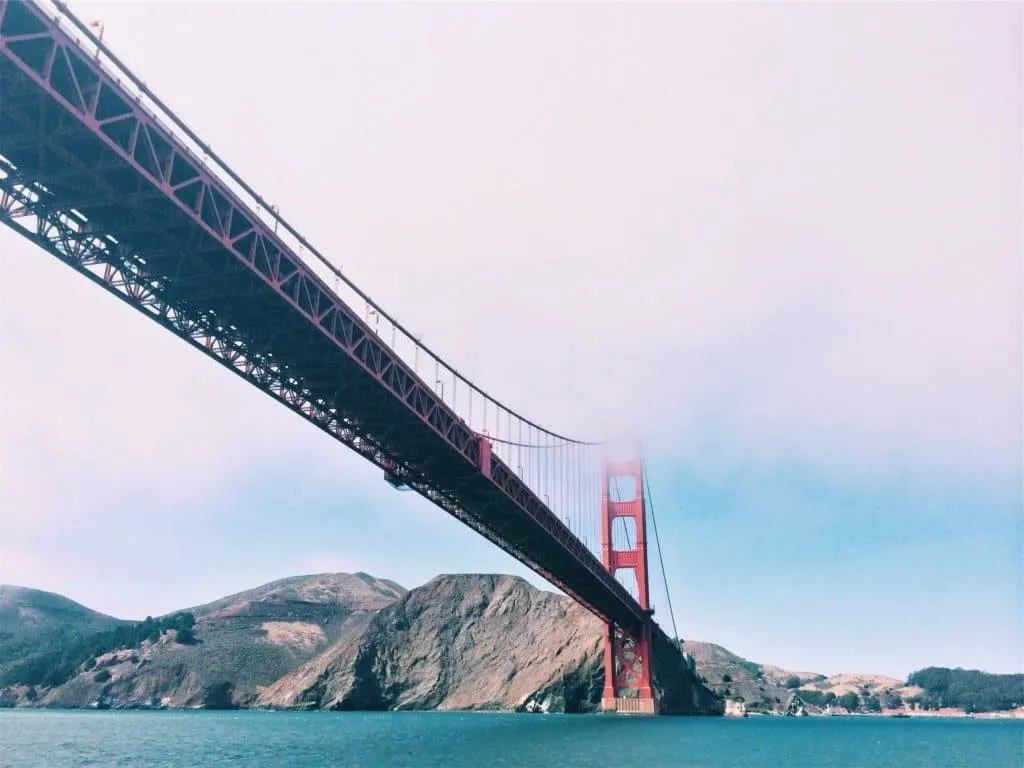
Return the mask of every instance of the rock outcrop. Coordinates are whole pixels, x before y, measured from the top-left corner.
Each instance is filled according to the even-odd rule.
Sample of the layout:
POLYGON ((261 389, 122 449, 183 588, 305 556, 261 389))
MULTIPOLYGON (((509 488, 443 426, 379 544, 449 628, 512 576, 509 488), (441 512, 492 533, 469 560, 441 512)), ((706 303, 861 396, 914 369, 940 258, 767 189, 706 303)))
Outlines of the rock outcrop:
MULTIPOLYGON (((603 628, 598 620, 570 599, 538 590, 515 576, 440 576, 374 615, 356 642, 349 638, 259 693, 257 706, 373 710, 388 709, 511 710, 537 712, 591 712, 599 706, 603 681, 603 628)), ((656 684, 667 712, 720 712, 716 697, 698 683, 677 649, 665 641, 656 650, 656 684)))
POLYGON ((748 716, 744 702, 729 699, 725 701, 724 714, 727 717, 733 717, 744 718, 748 716))
POLYGON ((656 638, 654 651, 653 680, 661 714, 698 714, 721 715, 724 711, 724 702, 709 689, 700 682, 691 659, 682 652, 679 646, 662 636, 660 640, 656 638))
POLYGON ((808 715, 808 711, 807 706, 797 693, 793 692, 786 703, 783 713, 786 716, 795 716, 800 717, 808 715))
POLYGON ((347 638, 323 655, 261 692, 256 703, 267 706, 300 706, 339 709, 523 709, 542 699, 544 708, 562 711, 587 711, 600 696, 600 686, 594 682, 593 660, 598 653, 599 622, 570 600, 534 588, 520 578, 508 576, 440 576, 377 613, 354 642, 347 638))

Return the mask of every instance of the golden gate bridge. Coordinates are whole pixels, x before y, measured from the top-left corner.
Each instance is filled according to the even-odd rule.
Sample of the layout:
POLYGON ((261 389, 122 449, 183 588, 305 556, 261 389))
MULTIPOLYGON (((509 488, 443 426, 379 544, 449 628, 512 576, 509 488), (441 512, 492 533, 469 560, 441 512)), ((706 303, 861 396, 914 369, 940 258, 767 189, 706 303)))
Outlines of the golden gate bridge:
POLYGON ((390 485, 418 492, 548 580, 606 623, 604 711, 655 713, 658 708, 654 646, 668 644, 681 664, 679 647, 654 621, 650 597, 647 520, 656 523, 639 445, 623 458, 607 443, 576 440, 539 425, 481 389, 410 333, 317 250, 195 134, 65 5, 23 0, 0 0, 0 221, 379 467, 390 485))

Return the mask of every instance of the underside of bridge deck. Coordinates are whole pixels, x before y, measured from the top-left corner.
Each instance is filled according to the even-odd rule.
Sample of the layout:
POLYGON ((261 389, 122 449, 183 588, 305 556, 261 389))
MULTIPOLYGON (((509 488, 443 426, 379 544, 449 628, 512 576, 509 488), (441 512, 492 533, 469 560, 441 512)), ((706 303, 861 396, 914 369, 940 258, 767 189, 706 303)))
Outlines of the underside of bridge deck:
MULTIPOLYGON (((33 4, 0 2, 0 220, 382 468, 393 480, 411 487, 535 570, 604 619, 638 636, 649 619, 645 610, 514 471, 488 452, 485 438, 475 433, 318 277, 216 176, 104 68, 96 56, 91 58, 33 4)), ((39 312, 49 311, 45 286, 24 286, 40 295, 39 312)))

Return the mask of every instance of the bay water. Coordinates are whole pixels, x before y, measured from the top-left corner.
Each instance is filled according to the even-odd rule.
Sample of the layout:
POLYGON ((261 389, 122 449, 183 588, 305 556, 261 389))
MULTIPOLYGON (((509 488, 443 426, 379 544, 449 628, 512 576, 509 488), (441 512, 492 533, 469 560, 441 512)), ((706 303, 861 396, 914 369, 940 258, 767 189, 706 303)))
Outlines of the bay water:
POLYGON ((0 768, 62 768, 66 766, 130 766, 134 768, 218 768, 222 766, 274 766, 308 768, 322 766, 443 768, 573 766, 584 768, 627 764, 647 766, 805 768, 901 767, 910 768, 1024 768, 1024 721, 945 719, 894 719, 871 717, 809 718, 649 718, 471 713, 177 712, 0 710, 0 768))

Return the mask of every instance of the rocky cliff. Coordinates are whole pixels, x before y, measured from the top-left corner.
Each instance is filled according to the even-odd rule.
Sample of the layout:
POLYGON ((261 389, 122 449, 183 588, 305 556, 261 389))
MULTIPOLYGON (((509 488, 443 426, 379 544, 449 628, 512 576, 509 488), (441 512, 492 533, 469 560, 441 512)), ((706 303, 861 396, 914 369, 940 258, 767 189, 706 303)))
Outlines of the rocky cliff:
MULTIPOLYGON (((594 712, 599 705, 603 681, 602 647, 603 629, 599 621, 568 598, 540 591, 515 576, 440 576, 374 615, 357 641, 340 642, 319 657, 260 692, 258 706, 375 710, 384 709, 473 709, 575 712, 594 712)), ((663 643, 657 650, 658 687, 668 712, 716 712, 719 706, 714 696, 700 684, 670 643, 663 643)))
POLYGON ((541 698, 549 708, 567 711, 589 711, 601 695, 594 662, 599 652, 600 627, 596 619, 567 599, 538 590, 519 578, 507 576, 442 576, 413 591, 373 616, 356 642, 341 642, 316 659, 261 692, 257 703, 268 706, 299 706, 344 709, 517 709, 541 698))

